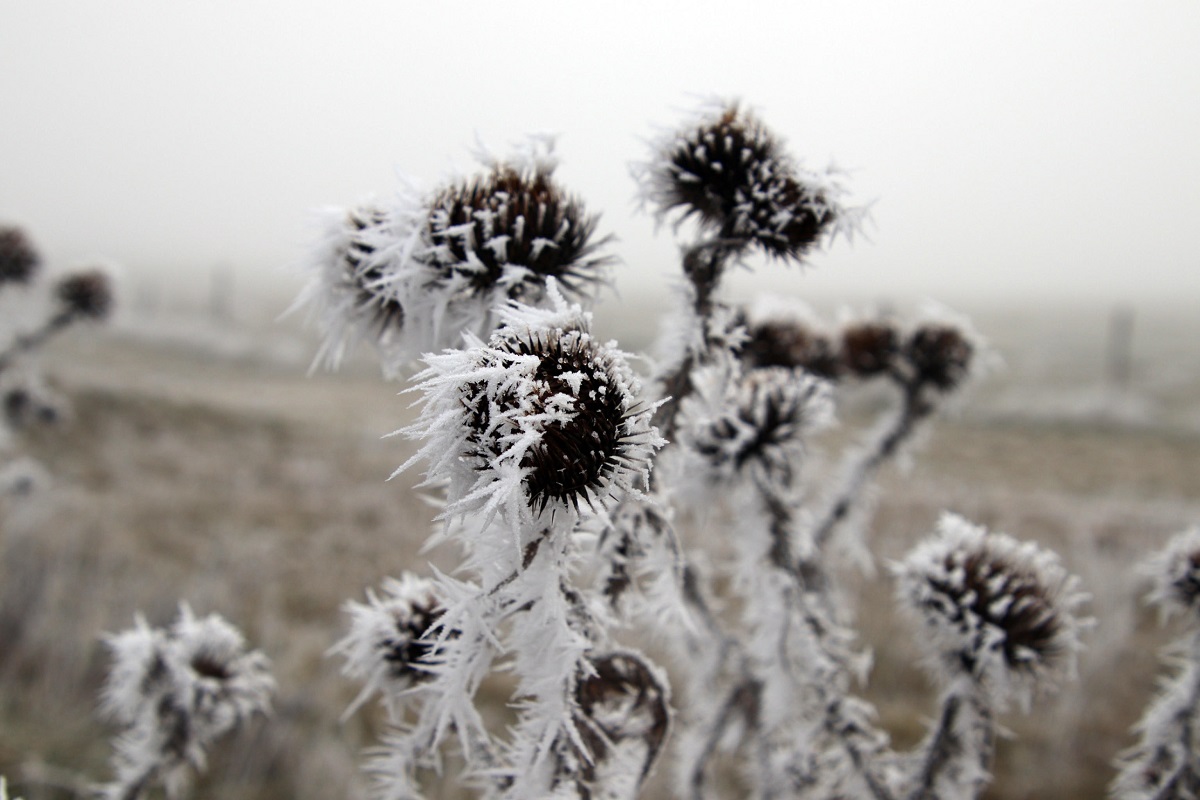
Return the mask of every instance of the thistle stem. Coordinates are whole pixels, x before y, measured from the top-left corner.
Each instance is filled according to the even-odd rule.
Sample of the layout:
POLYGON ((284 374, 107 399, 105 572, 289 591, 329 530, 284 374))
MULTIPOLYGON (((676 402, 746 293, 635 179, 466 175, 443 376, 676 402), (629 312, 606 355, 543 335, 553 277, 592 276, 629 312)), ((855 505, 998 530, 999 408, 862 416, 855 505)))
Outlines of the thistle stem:
POLYGON ((69 326, 78 317, 73 309, 65 309, 60 311, 44 323, 42 327, 29 334, 17 336, 7 349, 0 354, 0 374, 5 371, 22 355, 39 347, 54 335, 69 326))

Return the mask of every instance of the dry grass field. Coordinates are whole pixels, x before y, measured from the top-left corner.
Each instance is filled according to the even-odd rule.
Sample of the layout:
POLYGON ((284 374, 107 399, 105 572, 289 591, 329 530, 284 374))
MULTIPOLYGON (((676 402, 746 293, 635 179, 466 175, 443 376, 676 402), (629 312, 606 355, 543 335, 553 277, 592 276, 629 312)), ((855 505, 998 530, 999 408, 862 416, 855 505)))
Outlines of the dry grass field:
MULTIPOLYGON (((418 553, 433 512, 412 490, 416 475, 383 480, 412 450, 405 440, 380 438, 409 418, 408 401, 363 361, 340 373, 306 376, 303 349, 200 347, 125 330, 66 336, 46 353, 46 369, 73 409, 67 422, 20 438, 20 449, 44 462, 54 482, 34 496, 0 500, 0 771, 27 800, 74 798, 83 781, 107 778, 108 730, 94 711, 107 663, 101 635, 128 627, 139 610, 154 624, 169 621, 181 599, 199 613, 218 612, 235 622, 272 660, 279 685, 274 716, 251 725, 218 749, 196 796, 240 799, 362 797, 366 786, 357 766, 378 729, 370 714, 338 723, 355 691, 324 652, 340 636, 342 602, 405 568, 420 568, 431 556, 418 553)), ((1137 403, 1122 402, 1069 414, 1019 407, 1021 375, 989 382, 957 416, 938 425, 908 468, 885 473, 869 535, 880 564, 903 553, 946 509, 1057 549, 1094 596, 1091 612, 1097 619, 1076 681, 1057 699, 1003 720, 1014 736, 1001 742, 992 799, 1102 797, 1114 754, 1131 742, 1128 731, 1150 694, 1158 671, 1158 651, 1173 633, 1140 607, 1141 582, 1131 566, 1176 531, 1200 519, 1200 433, 1195 425, 1200 376, 1168 370, 1153 373, 1157 417, 1140 416, 1137 403)), ((876 669, 867 691, 897 742, 910 745, 933 709, 908 628, 896 621, 886 569, 846 576, 864 640, 876 653, 876 669)), ((1076 378, 1052 365, 1029 378, 1067 398, 1076 378)))

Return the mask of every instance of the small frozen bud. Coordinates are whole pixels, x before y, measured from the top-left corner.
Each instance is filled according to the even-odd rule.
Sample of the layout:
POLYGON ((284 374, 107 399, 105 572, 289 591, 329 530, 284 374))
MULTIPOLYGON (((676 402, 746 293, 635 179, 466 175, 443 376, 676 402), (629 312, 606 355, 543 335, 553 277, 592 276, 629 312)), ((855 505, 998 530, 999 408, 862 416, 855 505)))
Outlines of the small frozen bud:
POLYGON ((429 677, 427 657, 434 651, 434 628, 443 612, 432 581, 406 572, 398 579, 389 578, 384 581, 381 594, 367 590, 367 603, 347 602, 343 608, 350 618, 350 631, 332 650, 346 658, 342 674, 364 682, 363 691, 347 713, 351 712, 370 696, 379 691, 389 703, 395 703, 402 693, 429 677))
POLYGON ((19 228, 0 228, 0 285, 7 283, 28 283, 36 271, 40 263, 40 258, 25 232, 19 228))
POLYGON ((834 346, 828 337, 801 322, 779 319, 774 319, 747 325, 747 339, 741 349, 740 355, 744 363, 753 368, 778 367, 801 369, 817 377, 834 380, 840 375, 841 365, 834 346))
POLYGON ((896 329, 887 323, 877 322, 867 322, 848 326, 842 331, 841 354, 842 365, 852 374, 861 377, 871 377, 885 372, 890 369, 899 350, 899 338, 896 329))
POLYGON ((1147 560, 1144 568, 1153 581, 1153 587, 1148 599, 1166 613, 1180 612, 1194 614, 1200 613, 1200 526, 1194 526, 1179 533, 1170 539, 1163 549, 1147 560))
POLYGON ((587 760, 596 785, 608 785, 601 779, 637 776, 638 784, 647 777, 666 740, 670 721, 668 685, 664 677, 641 656, 630 652, 614 652, 588 658, 587 663, 592 672, 578 681, 574 692, 581 719, 577 720, 577 731, 589 751, 587 760))
POLYGON ((968 675, 1004 701, 1014 696, 1024 700, 1037 686, 1050 683, 1074 670, 1082 623, 1076 612, 1086 598, 1077 588, 1078 580, 1066 572, 1055 554, 1032 543, 1023 543, 1003 533, 992 533, 948 513, 941 518, 936 534, 913 550, 897 568, 899 597, 923 625, 938 666, 948 675, 968 675))
POLYGON ((594 293, 594 286, 604 280, 604 270, 612 259, 599 253, 609 238, 595 238, 598 217, 587 213, 581 200, 568 194, 551 179, 550 166, 538 162, 516 166, 497 164, 490 173, 446 187, 435 195, 429 213, 429 235, 433 245, 431 253, 434 268, 448 279, 457 278, 464 281, 476 295, 487 296, 495 289, 502 289, 507 298, 535 304, 541 299, 547 278, 554 278, 567 298, 585 298, 594 293))
POLYGON ((947 391, 956 388, 968 374, 974 352, 974 346, 960 330, 947 325, 929 324, 917 328, 910 336, 904 347, 904 355, 914 371, 914 380, 947 391))
POLYGON ((726 104, 657 144, 654 159, 641 170, 642 193, 662 217, 679 210, 681 219, 693 216, 720 238, 756 244, 771 256, 799 261, 837 222, 842 211, 836 201, 842 190, 827 177, 800 170, 784 152, 781 142, 756 118, 734 104, 726 104))
POLYGON ((705 459, 715 478, 726 479, 751 467, 763 470, 767 476, 785 485, 790 483, 805 447, 807 434, 828 424, 833 415, 828 383, 800 371, 775 367, 749 371, 731 387, 728 395, 715 413, 696 420, 689 433, 691 448, 705 459))
POLYGON ((77 316, 97 320, 105 318, 110 312, 113 301, 110 279, 102 270, 86 270, 67 276, 58 282, 55 292, 57 298, 64 309, 77 316))

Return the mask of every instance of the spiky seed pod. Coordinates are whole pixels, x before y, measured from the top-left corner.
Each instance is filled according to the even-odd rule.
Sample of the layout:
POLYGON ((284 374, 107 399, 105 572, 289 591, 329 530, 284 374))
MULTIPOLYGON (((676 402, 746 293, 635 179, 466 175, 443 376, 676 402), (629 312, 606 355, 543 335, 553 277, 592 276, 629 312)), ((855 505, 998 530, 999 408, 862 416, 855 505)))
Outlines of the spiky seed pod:
POLYGON ((432 258, 436 268, 448 279, 455 277, 465 279, 472 292, 484 297, 500 287, 508 298, 534 304, 541 300, 547 278, 554 278, 567 298, 578 299, 590 296, 612 259, 599 253, 609 237, 595 238, 598 216, 588 214, 580 200, 564 192, 542 165, 527 165, 520 169, 501 163, 489 173, 443 189, 433 199, 429 216, 429 235, 433 243, 432 258))
POLYGON ((803 370, 815 376, 835 381, 841 373, 841 361, 830 339, 799 321, 772 319, 748 324, 746 329, 747 337, 739 352, 742 362, 753 368, 779 367, 803 370))
POLYGON ((110 313, 113 302, 111 283, 107 274, 97 269, 83 271, 69 275, 60 280, 56 287, 55 294, 63 309, 76 316, 96 320, 102 320, 110 313))
POLYGON ((531 357, 533 365, 528 383, 510 386, 495 393, 483 382, 465 385, 462 401, 467 411, 474 457, 483 465, 503 456, 514 438, 522 437, 529 424, 536 419, 539 441, 524 452, 518 466, 525 472, 525 485, 532 505, 540 512, 553 502, 578 508, 581 501, 590 505, 610 472, 620 464, 629 398, 623 395, 613 361, 599 343, 580 331, 542 330, 513 333, 502 329, 490 342, 495 351, 485 355, 481 368, 494 359, 497 364, 531 357))
POLYGON ((432 461, 429 478, 450 477, 450 513, 504 509, 514 524, 553 507, 579 510, 580 505, 605 505, 610 497, 646 478, 652 453, 663 443, 649 421, 653 408, 639 405, 640 384, 628 367, 623 353, 594 339, 589 333, 590 317, 577 306, 568 306, 551 279, 547 288, 553 308, 543 310, 515 302, 501 312, 501 326, 485 344, 477 341, 469 349, 427 356, 420 390, 425 392, 425 407, 418 422, 403 432, 428 440, 416 457, 432 461))
POLYGON ((602 786, 608 785, 602 778, 636 777, 638 784, 647 777, 664 745, 670 724, 669 691, 665 678, 640 655, 630 652, 614 652, 589 657, 586 662, 592 673, 578 679, 575 690, 575 699, 581 718, 576 721, 576 728, 587 750, 585 779, 602 786))
POLYGON ((363 690, 347 712, 351 713, 376 692, 382 693, 390 708, 395 708, 403 692, 427 679, 426 659, 433 650, 432 630, 444 612, 431 580, 406 572, 400 579, 387 578, 382 585, 382 596, 368 589, 366 603, 348 601, 343 608, 350 618, 350 632, 330 650, 345 657, 343 675, 364 682, 363 690))
POLYGON ((799 261, 821 236, 836 227, 843 211, 837 201, 843 190, 828 176, 800 170, 783 151, 782 143, 756 118, 735 104, 725 104, 701 117, 699 121, 657 143, 654 159, 641 170, 642 196, 655 207, 660 218, 677 211, 681 220, 694 216, 720 239, 738 240, 761 247, 770 256, 799 261))
POLYGON ((856 376, 867 378, 887 372, 892 366, 899 351, 899 335, 894 327, 884 322, 865 322, 848 326, 843 329, 841 339, 841 362, 847 371, 856 376))
POLYGON ((267 712, 274 687, 266 657, 258 651, 247 651, 241 634, 216 614, 198 620, 184 604, 175 622, 167 629, 151 628, 139 617, 135 628, 106 638, 114 661, 102 694, 101 710, 128 730, 117 741, 115 757, 117 780, 104 789, 104 798, 136 797, 153 782, 165 782, 172 796, 177 792, 187 766, 203 767, 207 749, 216 739, 257 712, 267 712))
POLYGON ((7 283, 28 283, 40 264, 40 258, 29 238, 21 228, 0 228, 0 285, 7 283))
POLYGON ((728 395, 715 413, 696 418, 688 436, 692 449, 704 458, 713 477, 723 480, 751 468, 761 470, 763 475, 783 485, 791 484, 809 433, 829 423, 833 414, 828 384, 802 371, 774 367, 749 371, 732 384, 728 395))
POLYGON ((930 385, 944 391, 952 390, 962 382, 969 372, 975 349, 971 342, 958 328, 941 324, 927 324, 919 327, 911 334, 904 346, 903 354, 913 370, 913 378, 919 383, 930 385))
POLYGON ((1153 582, 1148 600, 1168 614, 1178 612, 1193 614, 1200 614, 1200 526, 1193 526, 1173 536, 1163 548, 1146 562, 1143 568, 1153 582))
POLYGON ((1033 689, 1050 684, 1073 671, 1083 623, 1076 612, 1087 597, 1078 591, 1078 580, 1067 573, 1053 552, 1000 533, 992 533, 953 514, 944 514, 934 536, 917 546, 897 568, 899 597, 921 623, 929 637, 935 663, 948 677, 967 676, 984 687, 1001 703, 1014 697, 1026 701, 1033 689))

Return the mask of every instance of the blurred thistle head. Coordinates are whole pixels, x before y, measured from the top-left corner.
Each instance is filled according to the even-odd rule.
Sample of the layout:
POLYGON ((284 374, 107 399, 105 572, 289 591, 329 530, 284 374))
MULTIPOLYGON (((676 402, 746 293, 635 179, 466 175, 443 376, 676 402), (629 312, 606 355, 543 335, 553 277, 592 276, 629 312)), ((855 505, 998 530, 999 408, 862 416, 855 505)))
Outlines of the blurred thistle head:
POLYGON ((590 302, 599 286, 606 283, 612 258, 602 252, 610 237, 596 236, 597 218, 553 179, 552 139, 533 139, 525 151, 505 161, 487 157, 482 174, 450 181, 428 193, 407 185, 391 203, 370 202, 331 220, 313 264, 313 277, 298 303, 314 303, 327 336, 317 359, 336 365, 347 346, 362 338, 378 343, 386 371, 395 372, 418 355, 456 345, 463 331, 485 338, 497 324, 497 309, 514 300, 536 306, 546 302, 546 285, 552 279, 568 299, 590 302))
POLYGON ((798 167, 784 151, 783 143, 749 112, 735 102, 721 102, 703 111, 697 120, 655 142, 652 160, 635 168, 643 200, 653 207, 659 220, 674 214, 679 222, 695 216, 701 227, 720 239, 757 246, 770 256, 799 261, 825 235, 840 231, 848 235, 859 225, 859 213, 839 205, 844 193, 832 169, 821 175, 798 167))
POLYGON ((1074 671, 1080 632, 1088 623, 1077 615, 1087 597, 1078 590, 1078 579, 1068 574, 1054 553, 1001 533, 992 533, 953 514, 944 514, 934 535, 918 546, 896 568, 900 600, 920 622, 934 651, 930 655, 939 672, 948 678, 967 677, 985 689, 1000 705, 1014 698, 1026 703, 1034 689, 1052 685, 1074 671))
POLYGON ((975 348, 966 332, 950 324, 931 323, 921 325, 910 334, 904 345, 903 354, 912 371, 912 380, 921 385, 929 385, 943 391, 950 391, 959 386, 970 372, 975 348))
POLYGON ((1200 526, 1193 526, 1173 536, 1164 547, 1145 562, 1143 569, 1153 581, 1148 600, 1159 608, 1165 614, 1181 613, 1190 614, 1200 613, 1200 526))
POLYGON ((895 328, 886 322, 877 321, 856 323, 844 327, 841 336, 841 363, 849 373, 862 378, 868 378, 888 372, 892 368, 899 351, 899 335, 895 328))
POLYGON ((539 309, 514 302, 501 314, 501 325, 486 343, 475 340, 468 349, 427 356, 428 369, 419 376, 426 403, 420 420, 405 433, 428 440, 418 455, 432 461, 428 479, 450 478, 450 513, 504 510, 515 522, 552 509, 570 509, 607 504, 609 498, 646 481, 651 457, 662 441, 649 421, 653 408, 640 403, 640 386, 621 352, 594 339, 589 332, 590 317, 577 306, 568 306, 551 280, 548 290, 554 309, 539 309))
POLYGON ((68 275, 61 279, 56 286, 55 295, 62 309, 77 317, 95 320, 102 320, 110 313, 113 302, 111 280, 105 272, 99 269, 89 269, 68 275))
POLYGON ((2 227, 0 231, 0 285, 8 283, 24 284, 30 281, 40 264, 41 259, 29 238, 22 229, 14 227, 2 227))
POLYGON ((427 658, 433 651, 432 632, 443 611, 431 580, 406 572, 400 579, 388 578, 383 582, 381 595, 368 588, 366 604, 349 600, 343 607, 350 619, 350 631, 330 651, 344 657, 343 675, 363 682, 363 689, 347 711, 346 716, 350 715, 375 693, 381 693, 388 704, 396 703, 403 693, 429 676, 427 658))
POLYGON ((737 347, 738 355, 745 366, 752 368, 781 367, 791 369, 801 369, 817 377, 834 380, 839 377, 842 367, 836 346, 808 307, 795 301, 782 301, 772 298, 761 298, 741 313, 745 334, 744 341, 737 347))
POLYGON ((718 379, 713 383, 726 385, 726 394, 720 399, 712 397, 712 392, 702 385, 696 402, 689 403, 688 439, 692 450, 705 461, 709 476, 722 482, 749 470, 782 486, 791 485, 807 444, 808 434, 828 425, 833 420, 833 406, 828 383, 802 371, 777 367, 747 371, 726 384, 718 379))

